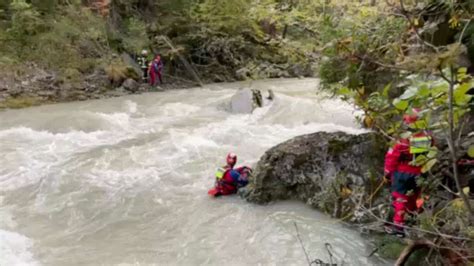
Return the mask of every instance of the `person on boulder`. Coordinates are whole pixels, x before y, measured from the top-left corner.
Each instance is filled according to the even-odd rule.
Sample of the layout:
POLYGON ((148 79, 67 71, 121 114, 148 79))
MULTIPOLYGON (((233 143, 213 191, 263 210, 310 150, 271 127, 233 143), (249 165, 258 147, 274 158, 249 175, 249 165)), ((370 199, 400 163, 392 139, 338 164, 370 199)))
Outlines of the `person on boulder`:
POLYGON ((425 156, 425 158, 434 145, 433 139, 430 133, 425 130, 426 126, 424 121, 420 119, 420 109, 413 109, 410 114, 403 115, 403 124, 409 132, 409 136, 399 139, 391 149, 386 153, 384 169, 385 174, 384 178, 391 186, 392 203, 394 211, 393 224, 385 226, 385 231, 390 234, 394 234, 400 237, 405 237, 405 228, 405 214, 414 214, 417 210, 417 200, 420 195, 421 190, 416 181, 422 174, 422 169, 423 163, 420 163, 421 156, 425 156))
POLYGON ((143 73, 143 74, 142 78, 144 82, 147 82, 148 80, 148 67, 149 63, 148 56, 148 51, 146 50, 142 50, 141 53, 141 55, 137 57, 137 62, 141 69, 143 73))
POLYGON ((229 153, 226 158, 226 164, 224 167, 218 168, 215 176, 216 178, 215 187, 207 192, 210 195, 216 197, 223 195, 229 195, 237 193, 239 188, 244 187, 248 184, 248 177, 252 170, 246 166, 235 168, 234 167, 237 161, 237 157, 234 153, 229 153))
POLYGON ((156 86, 157 82, 157 77, 161 85, 162 83, 163 85, 162 76, 162 71, 164 66, 160 55, 157 55, 154 59, 150 64, 148 70, 150 77, 150 85, 152 86, 156 86))

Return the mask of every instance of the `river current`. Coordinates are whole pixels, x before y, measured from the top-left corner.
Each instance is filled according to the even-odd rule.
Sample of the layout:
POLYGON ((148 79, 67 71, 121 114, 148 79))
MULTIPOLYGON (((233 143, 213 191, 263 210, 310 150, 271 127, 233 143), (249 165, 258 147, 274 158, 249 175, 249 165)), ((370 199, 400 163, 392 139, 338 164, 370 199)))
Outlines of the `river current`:
POLYGON ((297 79, 211 85, 201 88, 142 94, 110 99, 60 104, 0 112, 0 265, 307 265, 305 255, 296 235, 294 223, 298 225, 300 235, 310 258, 331 261, 324 243, 332 244, 335 260, 341 265, 374 265, 382 262, 365 257, 370 251, 365 239, 356 232, 299 202, 278 202, 263 206, 248 203, 236 196, 212 199, 206 193, 212 187, 215 168, 224 164, 226 154, 231 151, 238 155, 238 165, 254 165, 267 149, 294 136, 319 131, 343 131, 355 134, 363 133, 354 119, 355 113, 352 107, 340 101, 319 96, 317 79, 297 79), (239 87, 248 87, 275 90, 276 100, 250 114, 232 114, 222 108, 239 87))

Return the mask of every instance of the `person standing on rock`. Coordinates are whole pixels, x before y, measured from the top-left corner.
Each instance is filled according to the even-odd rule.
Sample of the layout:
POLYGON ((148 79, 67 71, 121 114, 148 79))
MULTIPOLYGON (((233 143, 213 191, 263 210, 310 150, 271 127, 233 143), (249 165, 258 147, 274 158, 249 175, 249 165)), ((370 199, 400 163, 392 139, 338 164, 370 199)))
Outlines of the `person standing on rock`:
POLYGON ((396 235, 400 237, 405 237, 405 228, 405 214, 413 214, 417 211, 416 200, 420 196, 421 190, 416 181, 422 174, 422 169, 423 163, 416 159, 422 156, 427 156, 429 151, 433 149, 434 142, 432 137, 425 129, 424 121, 419 120, 420 112, 418 109, 413 109, 410 114, 403 115, 403 123, 410 133, 410 136, 399 139, 391 149, 386 153, 384 169, 385 174, 384 179, 391 184, 392 205, 394 210, 393 224, 384 226, 387 233, 396 235))
POLYGON ((141 55, 137 57, 137 62, 141 69, 143 73, 143 74, 142 78, 144 82, 148 82, 148 67, 149 63, 148 56, 148 51, 146 50, 142 50, 141 55))
POLYGON ((162 71, 164 66, 160 55, 157 55, 151 63, 150 63, 148 71, 150 76, 150 85, 152 86, 156 86, 157 84, 157 79, 159 80, 160 84, 163 84, 162 77, 162 71))

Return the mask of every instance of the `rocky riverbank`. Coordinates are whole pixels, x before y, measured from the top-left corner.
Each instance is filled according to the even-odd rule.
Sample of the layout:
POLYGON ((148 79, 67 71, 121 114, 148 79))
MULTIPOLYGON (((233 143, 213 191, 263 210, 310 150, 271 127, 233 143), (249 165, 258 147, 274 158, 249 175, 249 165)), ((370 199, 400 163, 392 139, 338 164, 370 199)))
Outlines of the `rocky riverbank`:
MULTIPOLYGON (((127 68, 134 74, 129 77, 125 75, 115 78, 116 73, 110 73, 110 70, 98 67, 94 72, 88 75, 83 75, 80 79, 74 78, 70 79, 53 71, 48 71, 32 63, 31 70, 26 73, 19 73, 15 71, 0 70, 2 74, 0 77, 0 109, 11 108, 21 108, 43 104, 98 99, 123 96, 130 94, 136 94, 145 92, 187 88, 198 86, 199 85, 195 82, 171 76, 165 73, 164 77, 165 83, 156 87, 152 87, 145 83, 139 82, 137 77, 141 73, 131 63, 127 68)), ((293 77, 298 77, 305 73, 296 72, 291 75, 279 72, 272 76, 276 78, 293 77)), ((203 83, 211 83, 214 81, 205 77, 203 83)), ((256 106, 261 106, 262 99, 260 94, 260 103, 256 106)), ((254 102, 259 100, 254 98, 254 102)))
POLYGON ((0 109, 9 108, 21 108, 43 104, 74 101, 80 101, 92 99, 99 99, 153 91, 192 87, 193 85, 189 83, 172 80, 158 87, 152 87, 145 83, 141 83, 129 78, 122 81, 117 85, 111 81, 105 70, 99 68, 93 73, 80 80, 68 80, 52 71, 48 71, 36 66, 33 63, 32 70, 25 74, 3 71, 0 80, 0 109))

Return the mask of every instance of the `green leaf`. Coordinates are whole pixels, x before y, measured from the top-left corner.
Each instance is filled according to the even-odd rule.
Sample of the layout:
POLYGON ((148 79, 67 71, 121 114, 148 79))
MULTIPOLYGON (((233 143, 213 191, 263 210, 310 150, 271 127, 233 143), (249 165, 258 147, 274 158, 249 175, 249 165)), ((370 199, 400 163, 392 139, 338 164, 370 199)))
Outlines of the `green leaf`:
POLYGON ((463 67, 462 67, 458 69, 457 77, 458 78, 456 79, 461 81, 468 77, 467 72, 467 68, 463 67))
POLYGON ((392 85, 392 83, 390 83, 386 85, 383 90, 382 96, 384 97, 388 97, 388 95, 392 85))
POLYGON ((422 84, 419 89, 418 92, 418 96, 422 97, 426 97, 430 95, 430 90, 428 85, 426 84, 422 84))
POLYGON ((417 95, 418 93, 418 88, 416 87, 409 87, 399 98, 402 100, 407 100, 417 95))
POLYGON ((433 159, 436 158, 436 157, 438 153, 438 149, 436 147, 432 147, 428 153, 427 156, 429 159, 433 159))
POLYGON ((423 174, 424 173, 425 173, 431 170, 432 168, 438 161, 437 159, 432 159, 428 161, 423 165, 423 166, 421 170, 423 174))
POLYGON ((428 121, 425 119, 418 119, 414 124, 414 128, 419 129, 427 129, 428 127, 428 121))
POLYGON ((449 88, 449 84, 447 82, 443 81, 441 82, 439 82, 435 83, 431 90, 433 96, 438 96, 438 95, 443 93, 447 93, 449 88))
POLYGON ((408 102, 403 100, 397 99, 396 98, 393 102, 393 105, 399 110, 403 111, 407 109, 409 104, 408 103, 408 102))
POLYGON ((340 88, 337 92, 340 95, 344 96, 348 96, 352 94, 352 92, 349 88, 345 87, 340 88))
POLYGON ((474 145, 471 145, 468 149, 467 153, 469 157, 474 158, 474 145))
POLYGON ((409 138, 412 134, 411 132, 407 131, 402 133, 401 132, 400 137, 405 139, 409 138))
POLYGON ((455 88, 454 93, 454 100, 457 105, 464 105, 466 104, 471 100, 472 96, 466 93, 470 90, 472 84, 468 83, 463 83, 455 88))
POLYGON ((418 166, 422 166, 423 165, 427 162, 428 162, 428 160, 427 156, 423 155, 420 155, 416 156, 416 157, 415 161, 410 163, 410 165, 418 166))

